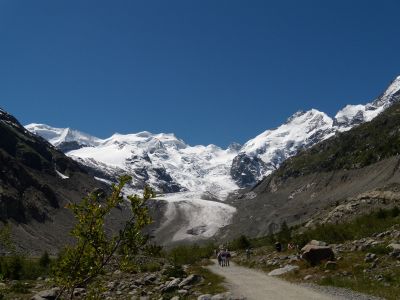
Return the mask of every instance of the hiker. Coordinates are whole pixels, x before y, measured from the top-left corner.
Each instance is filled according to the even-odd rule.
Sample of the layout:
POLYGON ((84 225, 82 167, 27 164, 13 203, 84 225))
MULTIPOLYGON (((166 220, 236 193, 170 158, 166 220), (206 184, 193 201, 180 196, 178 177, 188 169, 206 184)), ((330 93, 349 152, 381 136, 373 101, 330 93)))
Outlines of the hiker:
POLYGON ((246 251, 246 255, 247 259, 250 259, 251 252, 250 248, 247 248, 246 251))
POLYGON ((231 256, 230 251, 229 253, 228 249, 225 250, 226 256, 226 266, 229 266, 229 264, 231 256))
POLYGON ((275 248, 277 252, 281 252, 282 250, 282 244, 280 242, 276 242, 275 244, 275 248))
POLYGON ((221 266, 224 267, 226 266, 226 252, 223 250, 221 250, 221 266))
POLYGON ((222 251, 219 251, 217 255, 217 258, 219 266, 222 266, 222 251))

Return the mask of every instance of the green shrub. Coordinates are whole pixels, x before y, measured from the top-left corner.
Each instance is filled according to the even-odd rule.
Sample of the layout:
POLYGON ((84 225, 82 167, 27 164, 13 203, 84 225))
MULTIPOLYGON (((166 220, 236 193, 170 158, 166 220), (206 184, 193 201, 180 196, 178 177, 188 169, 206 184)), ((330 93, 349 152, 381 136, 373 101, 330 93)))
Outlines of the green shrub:
POLYGON ((139 267, 141 272, 155 272, 160 270, 161 268, 161 267, 160 263, 154 262, 148 262, 150 263, 143 264, 139 267))
POLYGON ((40 258, 39 263, 39 264, 41 267, 46 268, 48 267, 51 261, 49 255, 47 251, 46 250, 40 258))
POLYGON ((391 251, 392 250, 385 245, 381 244, 382 245, 377 245, 373 246, 366 250, 369 252, 380 255, 385 255, 390 253, 391 251))
POLYGON ((30 292, 29 289, 31 286, 26 284, 19 281, 15 281, 17 282, 13 283, 9 289, 10 292, 20 294, 26 294, 30 292))
POLYGON ((390 214, 392 217, 396 217, 400 215, 400 210, 396 205, 390 212, 390 214))
POLYGON ((196 244, 192 245, 185 245, 179 246, 171 250, 168 254, 169 259, 174 265, 193 264, 202 260, 202 259, 206 259, 210 258, 213 254, 216 248, 214 244, 209 244, 204 246, 200 246, 196 244))
POLYGON ((246 249, 250 247, 251 247, 251 243, 249 239, 244 235, 241 235, 240 237, 230 242, 228 248, 231 250, 239 250, 246 249))
POLYGON ((163 275, 167 277, 168 278, 170 277, 181 278, 186 276, 186 274, 182 267, 183 266, 177 265, 173 265, 175 266, 171 266, 167 267, 163 273, 163 275))

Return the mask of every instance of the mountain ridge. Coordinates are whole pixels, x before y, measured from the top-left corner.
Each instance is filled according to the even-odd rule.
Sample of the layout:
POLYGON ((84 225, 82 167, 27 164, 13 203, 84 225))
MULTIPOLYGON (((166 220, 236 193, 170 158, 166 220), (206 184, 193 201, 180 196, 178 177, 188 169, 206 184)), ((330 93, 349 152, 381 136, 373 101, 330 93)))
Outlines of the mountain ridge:
POLYGON ((197 189, 200 193, 210 192, 222 200, 231 191, 239 188, 250 187, 275 170, 287 159, 293 156, 301 150, 306 149, 341 132, 347 131, 358 125, 371 120, 395 102, 400 91, 400 76, 397 76, 380 96, 365 105, 348 105, 338 111, 333 118, 318 110, 314 109, 296 112, 281 125, 273 129, 266 130, 240 147, 236 145, 224 149, 212 144, 206 146, 200 145, 190 146, 173 134, 160 133, 154 134, 147 131, 130 134, 113 134, 110 138, 102 139, 68 128, 56 128, 43 124, 30 124, 25 127, 29 130, 44 137, 54 145, 95 172, 100 180, 115 180, 117 175, 122 170, 132 174, 139 179, 132 183, 132 188, 140 189, 147 181, 154 186, 161 192, 181 192, 186 190, 193 191, 197 189), (124 157, 120 157, 118 163, 109 157, 111 153, 122 153, 121 149, 130 147, 130 151, 126 151, 124 157), (106 174, 100 175, 105 166, 109 169, 106 174))

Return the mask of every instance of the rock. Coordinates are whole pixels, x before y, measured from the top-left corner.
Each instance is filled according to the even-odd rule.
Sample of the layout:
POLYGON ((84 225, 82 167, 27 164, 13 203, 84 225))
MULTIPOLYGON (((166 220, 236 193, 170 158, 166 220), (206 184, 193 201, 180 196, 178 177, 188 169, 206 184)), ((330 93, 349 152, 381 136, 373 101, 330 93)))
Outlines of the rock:
POLYGON ((188 285, 193 285, 195 283, 199 282, 201 280, 201 276, 200 276, 196 274, 192 274, 190 275, 184 279, 179 283, 179 288, 181 288, 188 285))
POLYGON ((211 300, 223 300, 232 299, 232 294, 228 292, 229 293, 225 293, 217 294, 211 297, 211 300))
POLYGON ((170 299, 171 300, 179 300, 180 299, 179 296, 175 296, 170 299))
POLYGON ((392 243, 387 246, 387 247, 393 250, 393 252, 400 252, 400 244, 396 243, 392 243))
POLYGON ((179 282, 180 284, 181 280, 180 278, 176 278, 172 280, 165 284, 166 285, 162 288, 162 292, 169 292, 178 288, 179 286, 179 282))
POLYGON ((321 246, 327 246, 327 243, 322 241, 315 240, 311 240, 308 244, 308 245, 321 246))
POLYGON ((364 260, 366 262, 370 262, 374 261, 377 257, 377 255, 372 253, 367 253, 364 260))
POLYGON ((6 284, 2 282, 0 282, 0 289, 5 289, 6 288, 6 284))
POLYGON ((107 285, 107 288, 112 291, 113 290, 115 289, 118 284, 115 282, 111 282, 113 281, 109 282, 107 285))
POLYGON ((75 288, 73 294, 74 297, 78 297, 82 296, 86 293, 86 289, 84 288, 75 288))
POLYGON ((325 269, 330 270, 335 270, 337 267, 337 263, 334 261, 327 261, 325 264, 325 269))
POLYGON ((302 258, 308 262, 312 265, 315 265, 319 264, 322 260, 330 260, 330 261, 334 260, 334 253, 330 247, 326 246, 322 246, 312 245, 308 244, 301 249, 302 253, 302 258))
POLYGON ((181 295, 185 295, 189 293, 188 292, 186 289, 181 289, 176 292, 181 295))
POLYGON ((299 266, 293 265, 287 265, 283 267, 273 270, 267 274, 270 276, 277 276, 285 274, 292 271, 300 269, 299 268, 299 266))
POLYGON ((150 274, 146 276, 143 279, 143 280, 145 284, 150 284, 154 282, 155 280, 156 282, 157 276, 156 274, 150 274))
POLYGON ((204 295, 200 295, 197 299, 198 300, 211 300, 212 295, 208 294, 202 294, 204 295))
POLYGON ((38 293, 31 298, 31 300, 52 300, 56 299, 57 296, 60 291, 60 288, 56 288, 58 287, 42 291, 38 293))
POLYGON ((313 275, 307 275, 302 279, 307 280, 311 280, 313 277, 313 275))

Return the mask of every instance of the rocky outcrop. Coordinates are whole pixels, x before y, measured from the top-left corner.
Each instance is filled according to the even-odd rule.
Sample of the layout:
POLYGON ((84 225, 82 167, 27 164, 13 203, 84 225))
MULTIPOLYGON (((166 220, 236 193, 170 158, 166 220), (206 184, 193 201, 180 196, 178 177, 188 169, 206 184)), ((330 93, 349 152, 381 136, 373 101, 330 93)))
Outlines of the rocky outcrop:
POLYGON ((335 257, 334 253, 331 247, 327 246, 320 246, 309 244, 308 244, 301 249, 302 253, 302 258, 305 260, 313 266, 318 264, 322 261, 332 261, 335 257))
POLYGON ((259 179, 259 178, 263 176, 267 170, 267 165, 260 158, 248 156, 246 153, 239 153, 239 155, 234 158, 231 166, 230 173, 231 176, 240 187, 248 187, 254 185, 259 179))

